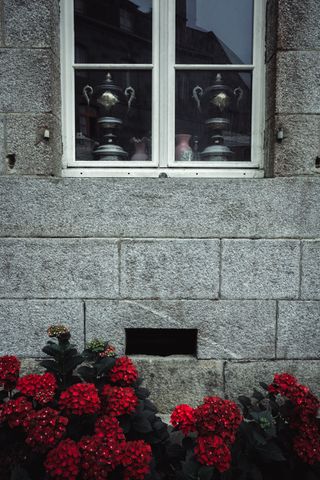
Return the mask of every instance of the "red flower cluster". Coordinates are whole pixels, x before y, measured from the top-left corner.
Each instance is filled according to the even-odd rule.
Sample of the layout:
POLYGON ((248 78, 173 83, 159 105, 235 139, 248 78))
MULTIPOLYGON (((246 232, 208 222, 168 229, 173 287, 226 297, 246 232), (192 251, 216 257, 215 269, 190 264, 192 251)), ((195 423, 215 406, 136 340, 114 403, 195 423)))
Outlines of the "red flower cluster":
POLYGON ((202 435, 213 433, 232 443, 235 441, 235 435, 243 418, 237 405, 233 402, 229 400, 225 400, 218 397, 205 397, 204 404, 196 408, 195 413, 196 423, 198 432, 202 435))
POLYGON ((47 456, 44 464, 46 471, 50 477, 56 480, 61 480, 65 479, 70 480, 76 480, 77 476, 79 472, 80 462, 80 453, 77 444, 72 439, 67 439, 60 442, 54 449, 50 450, 47 456))
POLYGON ((112 345, 108 345, 103 351, 99 353, 99 357, 103 358, 110 357, 114 357, 116 354, 116 350, 114 346, 112 345))
POLYGON ((201 464, 209 466, 213 466, 219 470, 219 472, 223 472, 229 469, 231 461, 231 455, 230 451, 228 447, 225 443, 219 436, 214 435, 212 436, 208 436, 198 437, 195 449, 196 458, 201 464))
POLYGON ((57 385, 56 379, 52 373, 46 373, 42 375, 34 374, 27 375, 19 379, 16 388, 22 393, 27 396, 34 398, 39 404, 44 405, 48 403, 53 400, 56 391, 57 385))
POLYGON ((146 474, 150 473, 150 464, 152 457, 152 453, 151 446, 147 444, 142 440, 138 440, 136 441, 129 441, 125 446, 125 450, 124 455, 122 461, 124 468, 124 480, 143 480, 146 474))
POLYGON ((175 408, 171 415, 171 424, 176 428, 182 431, 186 435, 191 432, 196 431, 195 416, 195 409, 186 404, 182 404, 175 407, 175 408))
POLYGON ((268 386, 268 392, 275 394, 279 394, 286 397, 294 406, 294 416, 289 421, 290 426, 295 432, 293 443, 294 450, 301 459, 307 463, 312 464, 320 461, 320 428, 316 417, 320 404, 319 400, 310 392, 309 388, 298 383, 295 377, 286 373, 281 374, 276 374, 272 384, 268 386))
POLYGON ((185 434, 195 431, 198 433, 197 443, 195 450, 197 460, 204 465, 216 467, 221 473, 230 467, 231 458, 230 447, 235 440, 236 433, 243 418, 238 407, 234 402, 216 397, 205 397, 203 404, 194 409, 187 405, 180 405, 176 407, 171 416, 171 421, 172 425, 180 430, 185 434))
POLYGON ((111 416, 117 417, 122 415, 132 413, 136 408, 138 404, 138 399, 135 393, 133 388, 129 387, 119 387, 115 386, 105 385, 103 388, 101 393, 102 397, 103 409, 105 413, 111 416))
POLYGON ((19 376, 20 366, 20 361, 14 356, 10 356, 7 355, 0 357, 0 387, 2 387, 6 390, 12 390, 14 387, 19 376))
POLYGON ((7 420, 9 427, 12 428, 22 425, 23 421, 28 414, 33 410, 32 403, 24 397, 20 397, 14 400, 10 400, 3 406, 1 415, 2 421, 7 420))
POLYGON ((122 386, 130 386, 136 381, 138 377, 138 373, 136 368, 134 364, 131 359, 126 356, 118 358, 115 363, 113 367, 109 372, 109 378, 112 383, 118 384, 122 386))
POLYGON ((91 437, 83 437, 78 445, 81 455, 81 471, 84 480, 105 480, 110 472, 112 472, 117 466, 121 464, 124 450, 125 442, 118 442, 113 438, 106 435, 104 436, 99 434, 99 433, 91 437))
POLYGON ((306 420, 307 420, 309 416, 315 416, 320 406, 319 400, 310 392, 309 388, 298 383, 295 377, 289 374, 286 373, 282 374, 275 374, 273 382, 268 388, 268 391, 275 394, 279 394, 288 398, 296 408, 296 412, 306 420))
POLYGON ((108 416, 103 416, 98 419, 95 424, 95 432, 98 436, 102 437, 106 437, 107 441, 125 442, 125 437, 122 429, 117 418, 108 416))
POLYGON ((28 414, 23 421, 22 424, 27 434, 25 442, 36 450, 40 451, 48 447, 53 447, 62 438, 66 431, 66 426, 69 422, 68 418, 60 416, 59 412, 51 408, 47 407, 37 411, 33 411, 28 414))
POLYGON ((98 392, 94 384, 79 383, 74 385, 73 385, 62 392, 59 401, 59 407, 63 410, 65 410, 67 414, 81 415, 86 414, 93 414, 98 412, 100 408, 100 401, 99 397, 98 392))

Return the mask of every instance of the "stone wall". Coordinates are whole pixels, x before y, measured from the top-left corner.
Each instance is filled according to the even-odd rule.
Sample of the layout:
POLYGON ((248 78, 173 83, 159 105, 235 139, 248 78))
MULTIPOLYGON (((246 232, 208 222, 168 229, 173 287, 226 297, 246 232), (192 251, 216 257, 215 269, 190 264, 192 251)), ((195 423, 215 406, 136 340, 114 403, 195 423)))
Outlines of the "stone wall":
MULTIPOLYGON (((227 394, 248 393, 259 380, 270 381, 274 372, 287 370, 296 374, 319 393, 320 337, 320 226, 319 211, 320 181, 315 159, 320 155, 320 115, 319 35, 320 3, 316 0, 281 0, 268 3, 266 160, 268 179, 242 179, 60 178, 61 154, 58 23, 58 2, 54 0, 0 0, 1 15, 0 56, 0 135, 1 175, 0 180, 0 353, 18 353, 27 359, 39 357, 48 323, 62 322, 71 326, 76 342, 81 346, 86 339, 99 335, 112 339, 120 352, 124 350, 124 329, 131 327, 198 328, 198 359, 186 357, 138 357, 137 362, 161 410, 168 411, 178 402, 196 403, 205 394, 227 394), (277 144, 275 136, 278 127, 284 128, 285 140, 277 144), (43 128, 50 127, 51 139, 43 140, 43 128)), ((26 360, 26 370, 34 367, 26 360)))

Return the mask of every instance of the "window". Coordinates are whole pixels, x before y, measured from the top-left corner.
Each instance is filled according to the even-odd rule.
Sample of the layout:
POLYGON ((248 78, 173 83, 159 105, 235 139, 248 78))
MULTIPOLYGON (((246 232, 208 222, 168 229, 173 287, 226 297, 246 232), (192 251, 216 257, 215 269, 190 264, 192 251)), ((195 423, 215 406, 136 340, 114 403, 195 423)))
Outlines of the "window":
POLYGON ((62 67, 64 164, 66 175, 123 176, 262 176, 264 101, 264 34, 265 0, 62 0, 62 67))

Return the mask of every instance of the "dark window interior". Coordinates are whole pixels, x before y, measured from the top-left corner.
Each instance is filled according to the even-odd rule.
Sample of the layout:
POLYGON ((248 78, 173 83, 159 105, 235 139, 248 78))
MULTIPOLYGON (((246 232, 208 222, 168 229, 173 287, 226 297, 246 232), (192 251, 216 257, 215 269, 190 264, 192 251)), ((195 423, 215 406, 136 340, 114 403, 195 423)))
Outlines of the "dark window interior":
POLYGON ((192 355, 196 356, 197 352, 197 329, 174 329, 138 328, 136 329, 126 329, 126 354, 130 355, 135 354, 140 354, 161 356, 178 355, 192 355))

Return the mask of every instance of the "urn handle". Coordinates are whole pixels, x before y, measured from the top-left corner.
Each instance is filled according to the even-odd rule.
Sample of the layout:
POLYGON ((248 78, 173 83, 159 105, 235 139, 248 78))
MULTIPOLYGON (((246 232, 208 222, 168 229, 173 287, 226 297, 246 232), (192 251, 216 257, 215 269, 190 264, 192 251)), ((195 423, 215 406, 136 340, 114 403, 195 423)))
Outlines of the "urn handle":
POLYGON ((197 104, 198 109, 201 113, 201 109, 200 98, 198 97, 202 97, 203 93, 203 89, 198 84, 193 90, 193 94, 192 96, 195 100, 197 104))
POLYGON ((237 99, 237 107, 238 109, 243 98, 244 93, 243 89, 239 86, 240 87, 235 88, 233 93, 237 99))
POLYGON ((128 96, 128 111, 130 110, 132 101, 136 98, 135 95, 135 91, 133 87, 130 86, 126 88, 124 92, 126 96, 127 98, 128 96))
POLYGON ((91 96, 93 92, 93 88, 89 85, 86 85, 83 89, 83 94, 86 99, 88 106, 90 103, 90 96, 91 96))

